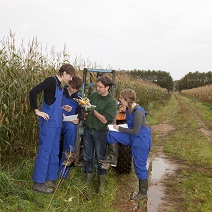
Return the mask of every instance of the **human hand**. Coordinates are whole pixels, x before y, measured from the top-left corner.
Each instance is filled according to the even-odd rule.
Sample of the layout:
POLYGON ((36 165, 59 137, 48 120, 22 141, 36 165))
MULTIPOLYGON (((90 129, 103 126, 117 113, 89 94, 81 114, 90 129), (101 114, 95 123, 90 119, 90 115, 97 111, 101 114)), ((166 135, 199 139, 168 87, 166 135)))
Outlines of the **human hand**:
POLYGON ((114 123, 113 128, 117 130, 119 129, 119 126, 116 124, 115 125, 114 123))
POLYGON ((85 110, 88 112, 89 112, 93 113, 96 107, 95 105, 91 105, 88 107, 89 106, 85 106, 85 110))
POLYGON ((37 116, 44 118, 44 120, 49 120, 50 118, 48 114, 44 112, 42 112, 37 109, 36 108, 35 112, 37 116))
POLYGON ((79 119, 75 119, 77 120, 72 120, 72 123, 76 124, 75 125, 79 123, 79 119))
POLYGON ((63 104, 62 109, 68 112, 71 112, 72 108, 72 107, 68 105, 64 105, 63 104))

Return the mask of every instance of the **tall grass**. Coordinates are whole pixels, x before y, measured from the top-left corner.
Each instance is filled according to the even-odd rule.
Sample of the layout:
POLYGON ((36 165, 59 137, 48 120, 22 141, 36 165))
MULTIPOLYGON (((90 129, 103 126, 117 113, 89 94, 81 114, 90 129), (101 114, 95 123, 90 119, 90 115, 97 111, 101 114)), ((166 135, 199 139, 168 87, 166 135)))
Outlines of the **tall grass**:
POLYGON ((34 38, 31 42, 27 51, 22 45, 20 49, 16 49, 14 44, 15 42, 14 38, 11 34, 10 37, 4 40, 1 40, 0 61, 0 87, 1 91, 0 102, 0 127, 2 156, 7 156, 8 161, 15 154, 17 158, 19 155, 26 156, 32 155, 36 142, 37 129, 36 124, 37 124, 35 115, 30 111, 28 98, 29 90, 43 78, 54 73, 56 67, 52 65, 48 65, 46 60, 42 53, 42 49, 39 44, 34 38), (38 48, 41 48, 39 53, 38 48))
POLYGON ((118 95, 122 89, 127 88, 131 88, 135 90, 137 97, 137 103, 145 108, 150 110, 153 105, 156 106, 156 104, 158 104, 162 101, 170 98, 170 93, 168 93, 166 89, 159 86, 150 82, 148 82, 135 78, 131 77, 128 75, 124 73, 121 73, 117 72, 116 83, 117 88, 116 89, 116 96, 118 99, 118 95))
MULTIPOLYGON (((15 37, 11 32, 8 38, 3 38, 0 42, 0 103, 0 160, 2 168, 0 171, 0 178, 1 182, 0 189, 0 201, 4 204, 0 204, 0 211, 45 211, 50 201, 51 197, 45 194, 36 193, 31 190, 32 184, 31 177, 34 164, 34 158, 37 151, 37 141, 38 135, 37 118, 32 110, 30 109, 28 96, 31 88, 42 81, 48 76, 54 75, 63 62, 71 62, 78 71, 80 76, 84 67, 95 68, 102 68, 97 64, 77 57, 71 61, 71 58, 65 46, 63 51, 59 53, 54 52, 54 48, 52 48, 50 53, 35 39, 29 42, 25 48, 23 43, 17 50, 15 43, 15 37)), ((107 176, 107 189, 102 197, 96 195, 97 182, 91 187, 86 187, 84 181, 85 177, 83 167, 73 167, 68 179, 62 184, 51 205, 50 211, 98 211, 101 206, 101 211, 114 211, 111 207, 115 194, 116 185, 114 174, 110 170, 107 176)), ((160 103, 160 101, 169 97, 167 91, 153 84, 148 83, 131 78, 125 74, 121 76, 117 71, 116 92, 116 98, 121 89, 128 87, 133 88, 137 94, 137 102, 147 110, 151 110, 152 106, 160 103)), ((42 94, 39 97, 39 105, 41 102, 42 94)))
POLYGON ((212 84, 208 85, 207 85, 195 88, 184 90, 181 91, 181 95, 182 94, 190 98, 196 99, 204 102, 212 103, 212 84))
MULTIPOLYGON (((99 68, 98 64, 83 60, 79 57, 77 57, 71 62, 69 54, 66 47, 64 45, 64 50, 58 53, 54 52, 54 47, 48 54, 47 47, 44 50, 42 44, 37 41, 37 39, 32 39, 25 48, 23 42, 18 49, 15 45, 15 35, 11 33, 7 38, 3 38, 0 42, 1 47, 0 50, 0 102, 0 132, 1 136, 0 141, 0 151, 1 149, 0 161, 7 161, 5 162, 26 158, 30 158, 34 156, 36 152, 38 132, 37 122, 37 118, 32 110, 30 109, 28 97, 30 89, 42 81, 48 76, 55 75, 59 66, 65 62, 69 62, 75 66, 81 75, 81 71, 84 67, 99 68)), ((166 91, 155 85, 134 79, 130 78, 126 75, 120 75, 117 71, 116 94, 117 97, 121 89, 128 87, 134 88, 138 96, 138 103, 145 108, 151 107, 152 102, 159 101, 168 95, 166 91)), ((39 95, 39 103, 41 103, 42 95, 39 95)))

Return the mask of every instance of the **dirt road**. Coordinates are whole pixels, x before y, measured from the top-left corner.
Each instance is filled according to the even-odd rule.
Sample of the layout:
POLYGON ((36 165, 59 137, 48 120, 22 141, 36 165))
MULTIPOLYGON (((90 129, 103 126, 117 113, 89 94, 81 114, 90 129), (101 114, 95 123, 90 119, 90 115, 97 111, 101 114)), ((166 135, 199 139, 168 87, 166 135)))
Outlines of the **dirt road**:
MULTIPOLYGON (((166 115, 161 122, 157 125, 153 125, 151 126, 153 137, 153 147, 150 154, 148 163, 149 177, 149 183, 148 198, 140 201, 140 202, 133 201, 129 201, 130 195, 133 195, 133 192, 138 190, 138 181, 134 173, 126 175, 117 176, 118 189, 117 194, 117 198, 114 203, 113 207, 119 211, 131 211, 146 212, 144 211, 152 212, 173 211, 177 208, 174 202, 170 200, 170 196, 175 194, 170 193, 167 188, 168 188, 167 180, 175 179, 175 175, 180 165, 180 162, 172 158, 164 153, 164 142, 169 134, 175 131, 175 126, 172 125, 170 120, 173 119, 174 109, 173 107, 168 107, 170 108, 166 111, 166 115), (166 197, 169 195, 169 198, 166 197)), ((186 108, 190 110, 193 116, 197 121, 199 126, 198 130, 211 142, 212 138, 212 126, 208 125, 198 114, 194 107, 185 102, 179 95, 175 95, 174 99, 180 106, 182 110, 186 108)), ((170 106, 173 104, 169 102, 170 106)))

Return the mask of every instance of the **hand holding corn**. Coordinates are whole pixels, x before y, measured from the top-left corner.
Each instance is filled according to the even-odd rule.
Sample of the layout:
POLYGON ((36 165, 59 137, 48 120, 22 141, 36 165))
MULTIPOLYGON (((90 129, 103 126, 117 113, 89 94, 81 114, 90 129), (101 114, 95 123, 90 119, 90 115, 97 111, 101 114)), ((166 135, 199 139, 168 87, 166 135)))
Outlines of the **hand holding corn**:
POLYGON ((86 97, 82 99, 78 99, 74 98, 73 99, 78 102, 81 106, 85 108, 85 110, 89 112, 93 112, 95 110, 96 106, 95 105, 91 105, 90 102, 90 100, 86 97))

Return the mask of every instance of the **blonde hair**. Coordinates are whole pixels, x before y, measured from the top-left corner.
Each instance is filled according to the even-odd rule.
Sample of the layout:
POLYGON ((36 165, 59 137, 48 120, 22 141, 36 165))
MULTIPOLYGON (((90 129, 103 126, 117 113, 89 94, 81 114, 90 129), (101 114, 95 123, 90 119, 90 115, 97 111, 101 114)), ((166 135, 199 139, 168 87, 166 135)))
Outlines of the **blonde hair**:
POLYGON ((132 104, 136 101, 136 94, 134 90, 129 88, 125 89, 123 89, 120 93, 120 97, 124 99, 127 103, 128 104, 128 108, 130 109, 132 108, 132 104))

